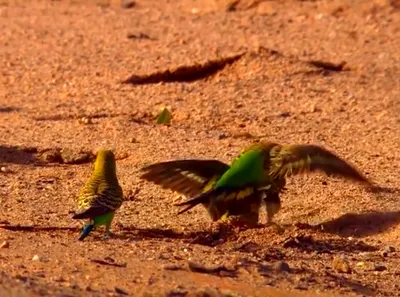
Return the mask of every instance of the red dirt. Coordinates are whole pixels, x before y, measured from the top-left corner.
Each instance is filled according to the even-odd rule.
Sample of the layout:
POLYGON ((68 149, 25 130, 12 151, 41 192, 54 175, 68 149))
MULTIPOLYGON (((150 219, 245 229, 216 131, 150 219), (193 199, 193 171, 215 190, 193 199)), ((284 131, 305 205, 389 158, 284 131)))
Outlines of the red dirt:
POLYGON ((298 296, 400 296, 400 87, 400 9, 396 1, 327 1, 241 1, 227 9, 229 1, 173 1, 153 0, 139 1, 131 8, 123 8, 115 1, 4 1, 0 2, 0 136, 0 222, 0 286, 3 296, 123 296, 120 289, 132 296, 298 296), (312 143, 325 146, 350 161, 375 182, 393 190, 376 194, 368 193, 358 185, 317 174, 289 179, 287 192, 282 196, 283 208, 274 219, 285 228, 283 234, 271 227, 246 230, 218 231, 201 206, 179 216, 173 202, 177 195, 137 178, 140 167, 152 162, 189 157, 216 158, 229 162, 253 137, 281 143, 312 143), (44 149, 60 148, 73 153, 96 150, 101 147, 113 149, 119 157, 117 165, 120 182, 128 199, 117 214, 113 228, 117 238, 103 240, 99 230, 82 242, 77 241, 80 223, 71 219, 78 191, 91 173, 91 164, 57 164, 41 157, 44 149), (191 81, 166 81, 165 70, 204 64, 243 53, 242 57, 191 81), (171 106, 173 117, 171 126, 153 125, 153 115, 163 106, 171 106), (228 271, 209 274, 189 271, 188 260, 210 267, 224 265, 228 271), (121 83, 130 77, 155 74, 162 75, 157 83, 136 85, 121 83), (345 64, 342 71, 327 70, 308 64, 312 60, 345 64), (333 268, 333 259, 344 256, 351 270, 345 274, 333 268), (278 260, 290 264, 290 273, 274 268, 278 260))

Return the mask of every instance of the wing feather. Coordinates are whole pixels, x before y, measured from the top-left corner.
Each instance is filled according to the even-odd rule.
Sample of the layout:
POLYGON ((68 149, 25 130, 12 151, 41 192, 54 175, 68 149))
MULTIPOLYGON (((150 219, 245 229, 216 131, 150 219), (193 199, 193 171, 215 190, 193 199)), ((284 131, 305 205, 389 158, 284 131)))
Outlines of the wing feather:
POLYGON ((319 146, 313 145, 288 145, 277 147, 270 152, 271 156, 270 175, 274 177, 287 177, 300 174, 317 171, 323 172, 329 176, 333 175, 368 184, 372 183, 352 165, 335 154, 319 146))
POLYGON ((141 178, 159 185, 165 189, 169 189, 188 196, 193 196, 199 194, 207 183, 216 175, 222 175, 225 171, 229 169, 229 165, 226 164, 217 160, 208 160, 190 159, 188 160, 179 160, 156 163, 145 167, 140 170, 144 173, 139 177, 141 178))

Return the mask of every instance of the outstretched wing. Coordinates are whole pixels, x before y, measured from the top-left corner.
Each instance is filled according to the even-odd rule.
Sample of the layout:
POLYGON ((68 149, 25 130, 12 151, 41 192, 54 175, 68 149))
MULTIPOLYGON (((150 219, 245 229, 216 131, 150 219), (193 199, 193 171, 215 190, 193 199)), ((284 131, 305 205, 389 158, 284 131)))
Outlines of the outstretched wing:
POLYGON ((328 175, 334 175, 371 185, 371 182, 353 166, 333 153, 321 147, 314 145, 287 145, 283 146, 277 145, 270 152, 270 175, 273 177, 286 177, 299 174, 317 171, 321 171, 328 175))
POLYGON ((227 171, 230 167, 226 164, 217 160, 208 160, 191 159, 187 160, 179 160, 156 163, 145 167, 140 170, 144 173, 139 177, 141 178, 154 183, 163 187, 163 188, 172 190, 188 196, 193 196, 198 194, 203 191, 204 188, 210 180, 217 178, 227 171))

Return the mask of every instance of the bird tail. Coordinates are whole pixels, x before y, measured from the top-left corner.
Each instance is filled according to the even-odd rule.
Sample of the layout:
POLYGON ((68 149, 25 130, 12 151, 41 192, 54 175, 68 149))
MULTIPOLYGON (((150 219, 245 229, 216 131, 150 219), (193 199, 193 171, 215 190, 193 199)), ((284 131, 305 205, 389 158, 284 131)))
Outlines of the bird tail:
POLYGON ((188 206, 182 210, 177 213, 180 214, 181 214, 200 204, 208 203, 210 199, 219 194, 216 192, 220 189, 212 189, 203 193, 202 193, 195 197, 183 202, 175 204, 177 206, 188 206))
POLYGON ((93 224, 89 224, 85 226, 82 231, 79 238, 77 239, 80 241, 84 240, 94 228, 94 225, 93 224))

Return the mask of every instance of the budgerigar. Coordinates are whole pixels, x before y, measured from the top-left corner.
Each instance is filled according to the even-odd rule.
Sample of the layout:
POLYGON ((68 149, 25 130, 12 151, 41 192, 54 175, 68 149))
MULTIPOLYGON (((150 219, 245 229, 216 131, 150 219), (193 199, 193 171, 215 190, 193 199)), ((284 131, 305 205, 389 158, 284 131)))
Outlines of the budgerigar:
MULTIPOLYGON (((188 160, 182 160, 170 161, 153 164, 142 169, 143 173, 141 178, 162 186, 164 188, 170 189, 191 198, 201 193, 205 193, 214 188, 220 179, 228 170, 232 170, 230 166, 218 160, 208 160, 190 159, 188 160)), ((259 209, 262 199, 262 193, 254 191, 252 187, 239 187, 246 184, 241 182, 240 176, 238 174, 238 191, 230 193, 222 193, 218 198, 218 203, 214 203, 214 199, 204 199, 198 202, 204 205, 213 221, 221 220, 227 220, 231 218, 237 218, 248 224, 257 224, 259 215, 259 209), (237 203, 230 203, 235 200, 237 203)), ((193 205, 179 212, 180 214, 196 205, 193 205)), ((241 167, 238 166, 233 168, 239 169, 241 167)))
POLYGON ((234 160, 230 166, 217 160, 181 160, 158 163, 143 168, 144 174, 140 177, 188 196, 196 196, 177 205, 187 207, 178 213, 184 212, 199 204, 203 204, 207 209, 213 221, 234 216, 244 220, 251 225, 257 224, 260 204, 264 201, 266 206, 268 222, 272 222, 273 217, 281 208, 280 194, 284 189, 286 182, 286 177, 299 174, 318 170, 330 175, 337 175, 367 184, 372 184, 351 165, 331 152, 321 147, 314 145, 281 145, 270 142, 262 142, 251 145, 247 148, 234 160))
POLYGON ((81 190, 77 201, 78 203, 78 209, 72 218, 75 219, 89 219, 89 223, 85 225, 79 238, 79 240, 83 240, 96 227, 103 225, 105 225, 107 236, 111 235, 110 228, 116 211, 121 207, 123 200, 123 192, 117 178, 115 157, 113 152, 109 150, 102 150, 98 151, 96 160, 94 165, 94 169, 90 178, 86 183, 81 190))

